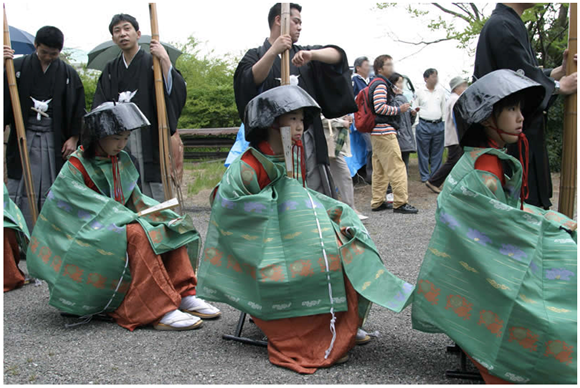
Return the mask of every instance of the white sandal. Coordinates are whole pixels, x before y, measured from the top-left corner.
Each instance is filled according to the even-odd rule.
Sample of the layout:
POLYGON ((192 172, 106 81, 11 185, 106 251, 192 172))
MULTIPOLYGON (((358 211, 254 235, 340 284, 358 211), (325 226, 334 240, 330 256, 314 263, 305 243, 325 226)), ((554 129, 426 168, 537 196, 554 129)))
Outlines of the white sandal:
POLYGON ((200 318, 184 313, 179 310, 175 310, 165 314, 158 324, 153 327, 157 330, 170 331, 180 331, 191 330, 199 328, 204 323, 200 318))
POLYGON ((180 310, 191 315, 205 319, 215 319, 221 316, 220 310, 201 299, 194 296, 188 296, 181 299, 180 310))

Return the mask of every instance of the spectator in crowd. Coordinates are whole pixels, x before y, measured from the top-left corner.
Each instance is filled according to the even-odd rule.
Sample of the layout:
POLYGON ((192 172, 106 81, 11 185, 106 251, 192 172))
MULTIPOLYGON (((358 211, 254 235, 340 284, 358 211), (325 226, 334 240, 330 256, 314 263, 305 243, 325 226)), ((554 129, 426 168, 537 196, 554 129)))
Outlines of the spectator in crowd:
MULTIPOLYGON (((406 112, 400 114, 399 126, 397 129, 397 136, 403 160, 408 174, 408 166, 410 154, 416 151, 416 147, 415 138, 413 133, 412 126, 415 121, 418 110, 410 109, 406 112)), ((403 89, 404 77, 400 74, 395 72, 389 79, 393 85, 395 94, 394 102, 394 106, 399 107, 410 102, 407 99, 403 94, 403 89)))
POLYGON ((419 114, 419 123, 416 129, 416 135, 419 169, 421 182, 426 183, 430 176, 436 172, 441 166, 444 147, 445 126, 442 119, 446 100, 445 91, 441 88, 437 87, 438 81, 438 73, 436 69, 428 68, 423 75, 426 84, 417 90, 417 102, 420 109, 419 114))
POLYGON ((459 144, 456 126, 453 114, 453 108, 460 95, 467 89, 468 85, 467 81, 463 78, 459 76, 452 79, 450 83, 451 94, 446 103, 445 108, 445 146, 448 150, 448 156, 444 165, 433 174, 426 183, 427 187, 437 194, 441 192, 440 187, 463 154, 463 149, 459 144))
MULTIPOLYGON (((355 98, 361 90, 367 86, 371 80, 370 75, 370 63, 367 57, 363 56, 356 59, 354 63, 354 73, 352 76, 352 80, 353 90, 355 98)), ((365 151, 366 157, 365 179, 367 183, 371 183, 373 169, 372 168, 372 147, 370 133, 359 133, 353 123, 353 130, 351 134, 354 138, 360 136, 363 140, 366 147, 365 151)))
POLYGON ((344 157, 351 156, 349 132, 349 128, 352 122, 352 116, 346 115, 341 118, 329 119, 322 116, 323 127, 327 143, 331 174, 334 183, 337 187, 342 201, 352 208, 357 214, 361 220, 368 218, 355 209, 354 192, 353 184, 349 169, 344 157))
POLYGON ((419 211, 408 203, 407 174, 396 135, 395 122, 397 116, 408 111, 410 107, 409 102, 398 107, 392 105, 395 97, 389 78, 393 73, 393 64, 392 57, 388 55, 380 55, 375 60, 373 65, 376 76, 380 78, 380 82, 372 83, 369 92, 369 96, 373 109, 376 114, 375 127, 371 135, 373 154, 372 200, 371 205, 373 212, 389 209, 385 196, 389 183, 392 184, 394 199, 393 208, 394 213, 414 214, 419 211))

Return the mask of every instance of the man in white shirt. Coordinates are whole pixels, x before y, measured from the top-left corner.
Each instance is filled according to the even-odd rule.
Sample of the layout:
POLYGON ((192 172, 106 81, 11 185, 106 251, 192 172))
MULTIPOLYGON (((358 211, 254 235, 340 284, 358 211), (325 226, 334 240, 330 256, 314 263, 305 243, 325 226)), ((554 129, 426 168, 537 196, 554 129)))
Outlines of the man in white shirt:
POLYGON ((448 156, 444 165, 440 168, 430 177, 426 183, 427 187, 437 194, 441 192, 440 187, 444 182, 451 171, 463 154, 463 150, 459 143, 456 127, 453 114, 453 109, 456 102, 462 93, 467 89, 468 85, 467 81, 463 78, 459 76, 454 78, 450 82, 450 88, 452 92, 448 99, 445 108, 445 146, 448 150, 448 156))
POLYGON ((436 69, 430 68, 423 73, 425 85, 417 90, 417 102, 419 109, 419 123, 416 129, 416 137, 418 158, 420 175, 422 183, 426 183, 429 178, 441 167, 444 147, 445 127, 443 120, 443 116, 446 99, 446 94, 443 89, 437 87, 438 79, 438 73, 436 69))

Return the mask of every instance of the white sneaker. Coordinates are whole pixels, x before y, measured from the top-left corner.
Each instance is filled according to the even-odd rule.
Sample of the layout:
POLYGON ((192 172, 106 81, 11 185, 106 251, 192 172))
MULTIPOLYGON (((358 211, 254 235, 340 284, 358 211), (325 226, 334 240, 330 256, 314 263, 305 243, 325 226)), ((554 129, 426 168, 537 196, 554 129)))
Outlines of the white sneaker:
POLYGON ((188 296, 181 299, 180 310, 186 313, 205 319, 213 319, 218 318, 221 314, 220 310, 201 299, 194 296, 188 296))
POLYGON ((179 310, 175 310, 165 314, 158 324, 153 327, 158 330, 173 331, 179 331, 196 329, 200 327, 203 322, 200 318, 184 313, 179 310))
POLYGON ((394 197, 393 193, 388 193, 386 196, 386 201, 390 203, 393 203, 394 201, 394 197))

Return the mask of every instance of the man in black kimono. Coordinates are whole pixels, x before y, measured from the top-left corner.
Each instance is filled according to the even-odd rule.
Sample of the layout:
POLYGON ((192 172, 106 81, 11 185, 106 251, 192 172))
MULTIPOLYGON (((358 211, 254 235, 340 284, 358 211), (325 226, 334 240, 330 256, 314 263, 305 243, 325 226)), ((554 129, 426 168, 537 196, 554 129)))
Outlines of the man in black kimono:
MULTIPOLYGON (((543 70, 539 67, 537 59, 530 42, 529 37, 521 16, 525 9, 530 8, 535 4, 529 3, 506 3, 497 5, 490 18, 482 29, 477 46, 474 74, 474 81, 495 70, 502 69, 510 69, 521 73, 544 86, 547 92, 546 97, 540 107, 525 121, 523 130, 529 141, 529 196, 526 202, 539 207, 547 209, 551 206, 552 186, 547 149, 545 139, 544 130, 546 122, 546 112, 554 99, 553 94, 572 94, 576 92, 577 74, 566 76, 566 52, 562 66, 554 69, 543 70)), ((508 152, 515 157, 519 158, 518 146, 509 146, 508 152)))
MULTIPOLYGON (((22 115, 25 127, 34 191, 39 213, 44 203, 48 191, 68 156, 76 150, 82 119, 85 113, 85 102, 84 89, 79 76, 74 69, 59 58, 64 42, 63 33, 56 27, 46 26, 39 29, 35 38, 35 52, 15 59, 14 64, 22 115)), ((6 74, 4 72, 4 125, 11 125, 10 133, 6 151, 7 187, 10 197, 22 211, 30 231, 32 231, 32 218, 29 207, 27 194, 22 174, 22 169, 14 118, 6 74)), ((4 45, 4 58, 13 58, 13 50, 4 45)))
POLYGON ((141 49, 138 43, 141 34, 137 20, 132 15, 118 14, 112 18, 109 28, 113 41, 118 45, 122 52, 118 57, 107 64, 99 79, 93 102, 93 109, 106 101, 129 100, 137 105, 151 123, 151 126, 133 132, 127 145, 127 150, 136 160, 136 165, 140 173, 142 192, 160 202, 165 200, 162 184, 159 151, 159 140, 153 68, 153 55, 159 58, 163 75, 165 90, 165 99, 169 128, 172 135, 176 132, 178 120, 186 100, 186 84, 179 71, 174 68, 164 47, 157 41, 151 39, 150 54, 141 49))
MULTIPOLYGON (((323 115, 328 118, 336 118, 357 111, 351 84, 350 73, 346 53, 339 47, 331 45, 327 46, 302 46, 296 45, 302 30, 301 7, 291 2, 290 35, 281 35, 281 27, 280 20, 281 4, 277 3, 270 10, 268 17, 270 35, 260 47, 248 51, 239 63, 234 75, 234 88, 236 102, 240 118, 244 120, 244 111, 248 102, 262 92, 280 85, 281 69, 280 54, 290 49, 290 73, 295 83, 297 78, 298 85, 307 91, 321 106, 323 115)), ((321 119, 317 116, 311 128, 303 134, 306 154, 307 182, 309 187, 331 197, 337 197, 330 177, 328 153, 321 119)))

